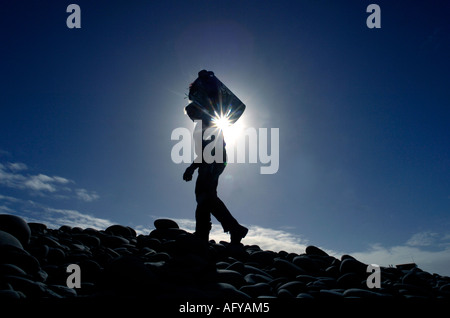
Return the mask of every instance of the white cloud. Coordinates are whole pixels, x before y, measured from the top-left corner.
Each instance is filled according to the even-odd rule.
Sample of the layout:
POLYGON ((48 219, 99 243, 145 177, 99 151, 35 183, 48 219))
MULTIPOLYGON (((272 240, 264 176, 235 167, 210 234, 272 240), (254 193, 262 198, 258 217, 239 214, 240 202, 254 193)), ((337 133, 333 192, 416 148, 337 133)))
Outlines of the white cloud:
POLYGON ((4 165, 0 163, 0 185, 3 185, 12 188, 24 188, 23 184, 26 180, 26 178, 22 175, 11 171, 4 165))
POLYGON ((414 234, 406 243, 406 245, 413 246, 429 246, 433 244, 438 236, 438 233, 428 232, 421 232, 414 234))
POLYGON ((17 171, 26 170, 28 168, 26 164, 22 163, 8 163, 8 167, 10 170, 17 171))
POLYGON ((56 229, 63 225, 68 225, 72 227, 91 228, 102 230, 113 224, 110 220, 96 217, 92 215, 75 210, 69 209, 57 209, 35 201, 16 198, 8 196, 0 195, 0 212, 17 215, 23 218, 28 222, 34 222, 46 224, 48 228, 56 229))
POLYGON ((9 214, 13 214, 15 211, 7 206, 5 205, 0 205, 0 213, 9 214))
POLYGON ((23 173, 29 168, 23 163, 13 163, 9 162, 5 164, 0 163, 0 185, 10 188, 29 191, 29 194, 48 197, 50 194, 53 199, 76 199, 89 202, 99 199, 99 195, 94 191, 89 191, 85 189, 73 189, 70 184, 74 184, 76 182, 60 176, 50 176, 41 173, 34 175, 23 173))
POLYGON ((379 244, 373 244, 368 251, 352 253, 351 255, 363 262, 369 264, 369 263, 376 264, 383 266, 395 265, 407 263, 416 263, 420 269, 432 273, 436 273, 445 276, 450 276, 450 270, 449 266, 450 262, 450 248, 446 248, 439 250, 426 250, 416 247, 404 245, 400 245, 391 247, 385 247, 379 244))
POLYGON ((62 184, 66 184, 72 182, 74 181, 72 181, 62 177, 57 176, 53 176, 54 183, 55 182, 62 184))
POLYGON ((67 209, 58 209, 46 207, 45 209, 46 215, 46 221, 47 226, 52 225, 56 228, 63 225, 67 225, 73 227, 89 228, 93 228, 103 230, 114 224, 109 220, 95 217, 91 215, 79 212, 79 211, 67 209))
POLYGON ((52 178, 45 175, 40 174, 35 176, 30 176, 27 180, 22 183, 24 187, 32 190, 41 191, 55 192, 56 191, 56 187, 52 184, 54 180, 52 178))
POLYGON ((88 190, 84 189, 76 189, 75 191, 77 198, 87 202, 91 202, 98 199, 99 197, 99 195, 94 191, 89 192, 88 190))

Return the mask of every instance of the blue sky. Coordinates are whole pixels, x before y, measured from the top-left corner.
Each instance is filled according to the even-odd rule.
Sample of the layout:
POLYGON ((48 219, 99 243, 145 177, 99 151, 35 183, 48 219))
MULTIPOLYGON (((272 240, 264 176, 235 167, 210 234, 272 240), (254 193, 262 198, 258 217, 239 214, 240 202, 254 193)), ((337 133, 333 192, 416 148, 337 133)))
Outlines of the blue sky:
MULTIPOLYGON (((67 223, 100 228, 113 223, 126 224, 147 232, 157 217, 174 218, 191 230, 195 210, 194 183, 185 183, 181 178, 187 164, 174 164, 171 159, 171 132, 178 127, 192 128, 192 123, 183 112, 188 85, 201 69, 212 70, 247 106, 240 125, 257 128, 279 128, 280 165, 277 174, 263 175, 259 173, 260 164, 229 164, 220 181, 219 194, 237 219, 252 230, 243 242, 274 249, 283 248, 300 253, 306 244, 317 245, 339 256, 347 252, 369 262, 384 265, 416 261, 422 269, 450 275, 450 190, 449 183, 450 57, 450 4, 445 1, 408 2, 374 1, 381 7, 381 29, 369 29, 366 25, 368 1, 9 1, 0 3, 0 85, 0 212, 20 215, 31 221, 40 221, 56 226, 67 223), (81 29, 68 29, 66 8, 72 2, 81 7, 81 29)), ((227 239, 215 224, 212 236, 227 239)))

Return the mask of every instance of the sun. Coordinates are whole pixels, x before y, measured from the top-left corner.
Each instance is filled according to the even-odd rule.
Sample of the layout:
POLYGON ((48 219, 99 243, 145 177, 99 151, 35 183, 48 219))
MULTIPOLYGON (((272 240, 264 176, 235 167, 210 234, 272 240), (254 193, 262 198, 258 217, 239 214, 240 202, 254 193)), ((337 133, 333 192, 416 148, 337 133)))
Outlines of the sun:
POLYGON ((233 144, 237 139, 242 131, 243 127, 243 122, 241 117, 236 123, 232 124, 230 120, 230 110, 225 114, 219 114, 215 113, 215 116, 211 119, 214 126, 222 131, 227 144, 233 144))
POLYGON ((214 126, 223 131, 225 131, 229 126, 230 128, 231 124, 228 118, 224 116, 217 116, 219 117, 214 117, 212 120, 214 126))

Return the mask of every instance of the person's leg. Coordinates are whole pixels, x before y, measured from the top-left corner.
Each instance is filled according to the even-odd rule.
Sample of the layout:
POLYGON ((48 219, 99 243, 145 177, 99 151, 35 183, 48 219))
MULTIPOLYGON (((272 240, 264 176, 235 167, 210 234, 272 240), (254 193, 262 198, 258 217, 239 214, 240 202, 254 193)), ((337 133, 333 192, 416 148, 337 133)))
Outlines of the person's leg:
POLYGON ((232 215, 224 203, 217 195, 217 191, 218 181, 220 174, 224 171, 225 165, 221 164, 214 164, 212 172, 211 187, 214 191, 210 193, 211 199, 211 213, 221 224, 223 228, 224 232, 229 232, 231 236, 231 243, 240 243, 241 239, 247 235, 248 229, 239 224, 238 222, 232 215))
POLYGON ((196 183, 195 191, 197 206, 195 213, 196 225, 195 231, 195 235, 201 239, 207 241, 209 240, 209 234, 212 226, 211 221, 210 213, 211 209, 211 203, 209 198, 208 191, 211 186, 207 166, 201 166, 198 171, 198 175, 196 183))

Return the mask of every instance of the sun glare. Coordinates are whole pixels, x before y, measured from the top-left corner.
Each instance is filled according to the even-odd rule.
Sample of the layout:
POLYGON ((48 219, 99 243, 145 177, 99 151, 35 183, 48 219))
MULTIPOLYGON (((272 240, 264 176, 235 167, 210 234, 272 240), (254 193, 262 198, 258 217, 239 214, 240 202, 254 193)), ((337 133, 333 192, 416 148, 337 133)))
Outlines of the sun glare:
POLYGON ((220 116, 213 118, 213 122, 216 127, 223 131, 225 130, 231 125, 230 122, 226 116, 220 116))
POLYGON ((220 115, 216 113, 216 115, 212 120, 214 126, 223 131, 224 137, 227 144, 234 144, 234 143, 240 134, 242 130, 243 124, 242 118, 232 125, 229 119, 230 113, 229 111, 227 114, 224 114, 220 115))

